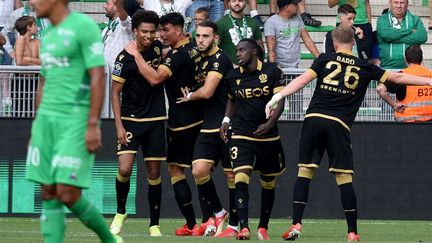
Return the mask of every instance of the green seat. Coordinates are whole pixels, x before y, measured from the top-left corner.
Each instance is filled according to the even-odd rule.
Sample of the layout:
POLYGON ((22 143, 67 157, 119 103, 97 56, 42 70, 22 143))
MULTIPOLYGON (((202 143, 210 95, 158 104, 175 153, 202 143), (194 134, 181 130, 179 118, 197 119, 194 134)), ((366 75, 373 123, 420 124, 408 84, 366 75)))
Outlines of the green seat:
POLYGON ((324 26, 316 27, 309 26, 305 26, 305 29, 309 32, 325 32, 332 31, 334 28, 334 26, 328 25, 324 26))

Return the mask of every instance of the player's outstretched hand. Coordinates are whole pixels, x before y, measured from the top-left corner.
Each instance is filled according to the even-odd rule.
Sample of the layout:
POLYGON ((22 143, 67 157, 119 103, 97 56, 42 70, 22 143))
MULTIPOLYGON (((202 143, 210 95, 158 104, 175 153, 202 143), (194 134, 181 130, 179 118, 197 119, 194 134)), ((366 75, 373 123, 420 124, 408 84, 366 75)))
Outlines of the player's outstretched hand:
POLYGON ((272 111, 277 108, 278 103, 282 98, 282 96, 278 93, 276 93, 266 105, 265 110, 266 115, 266 119, 267 119, 272 115, 272 111))
POLYGON ((125 49, 129 54, 133 56, 137 55, 141 55, 140 54, 138 50, 136 41, 133 40, 131 41, 126 45, 125 49))
POLYGON ((229 123, 225 122, 221 124, 220 131, 220 136, 222 140, 226 143, 228 142, 228 135, 229 123))
POLYGON ((272 123, 268 122, 264 124, 261 124, 253 134, 259 137, 263 136, 269 132, 272 128, 274 125, 272 123))
POLYGON ((86 132, 85 139, 86 147, 89 153, 94 153, 98 151, 102 146, 101 137, 101 131, 98 125, 89 125, 86 132))
POLYGON ((129 141, 127 137, 127 133, 125 129, 123 128, 125 127, 120 127, 118 128, 117 129, 117 134, 118 142, 123 145, 127 146, 127 144, 129 141))
POLYGON ((405 109, 407 106, 406 104, 401 103, 397 102, 395 106, 396 107, 393 107, 396 112, 403 113, 405 109))
POLYGON ((175 103, 182 103, 190 101, 190 97, 191 93, 189 88, 187 87, 182 88, 181 86, 181 92, 182 90, 183 97, 181 97, 177 98, 177 102, 175 103))

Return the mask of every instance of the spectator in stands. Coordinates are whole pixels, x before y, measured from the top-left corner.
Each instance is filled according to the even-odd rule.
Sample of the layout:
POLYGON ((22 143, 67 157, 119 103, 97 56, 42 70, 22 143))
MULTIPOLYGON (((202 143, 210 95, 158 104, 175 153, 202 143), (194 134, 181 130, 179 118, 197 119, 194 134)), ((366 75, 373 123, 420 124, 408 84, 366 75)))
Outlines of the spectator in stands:
POLYGON ((230 13, 226 15, 221 19, 217 22, 218 28, 219 41, 219 46, 229 57, 235 66, 238 62, 236 54, 236 47, 240 40, 247 38, 251 38, 257 41, 260 47, 263 48, 262 40, 262 34, 259 26, 256 21, 249 17, 244 15, 243 10, 245 9, 247 0, 229 0, 228 5, 229 5, 230 13))
POLYGON ((109 101, 110 93, 109 89, 111 86, 111 73, 113 69, 114 63, 117 56, 130 41, 133 40, 133 34, 131 24, 131 19, 128 15, 125 9, 125 0, 107 0, 104 7, 105 10, 105 14, 109 19, 108 25, 104 29, 102 32, 102 35, 104 47, 104 53, 106 65, 106 69, 105 71, 107 79, 107 82, 105 86, 105 94, 103 107, 102 114, 103 117, 106 117, 110 111, 109 106, 109 101))
POLYGON ((40 65, 41 61, 39 57, 39 39, 32 39, 32 36, 36 35, 37 33, 36 19, 31 16, 23 16, 18 19, 15 24, 15 28, 18 32, 20 36, 17 39, 15 45, 15 59, 16 65, 40 65))
POLYGON ((124 7, 124 0, 107 0, 107 1, 104 7, 105 9, 105 14, 109 19, 108 25, 104 29, 102 32, 103 41, 104 45, 104 53, 107 65, 110 71, 112 71, 114 62, 117 56, 123 49, 133 38, 133 34, 131 24, 131 18, 127 14, 124 7))
MULTIPOLYGON (((10 15, 14 10, 15 9, 23 7, 23 6, 20 0, 6 0, 0 2, 0 32, 7 25, 10 15)), ((6 43, 6 37, 0 34, 0 64, 7 65, 11 64, 12 63, 12 59, 11 58, 7 52, 3 47, 6 43)), ((10 33, 13 34, 15 33, 10 33)))
MULTIPOLYGON (((377 91, 381 98, 396 110, 394 114, 397 121, 408 122, 417 122, 432 121, 432 88, 429 86, 415 86, 391 83, 386 83, 377 85, 377 91), (388 92, 396 94, 396 101, 389 96, 388 92)), ((432 71, 421 65, 423 60, 423 52, 419 45, 415 45, 405 49, 405 57, 408 67, 400 71, 401 72, 417 76, 432 78, 432 71)))
MULTIPOLYGON (((354 55, 360 59, 370 59, 370 55, 367 53, 371 53, 372 44, 368 41, 363 31, 360 27, 355 27, 354 24, 356 16, 356 11, 351 5, 347 4, 339 5, 338 12, 338 17, 340 21, 340 25, 349 27, 353 28, 355 35, 354 37, 355 43, 352 50, 354 55)), ((328 53, 335 52, 335 48, 333 44, 333 39, 331 33, 333 31, 328 31, 325 37, 324 46, 324 53, 328 53)))
MULTIPOLYGON (((356 12, 354 22, 354 26, 362 29, 363 34, 366 38, 368 44, 368 48, 366 53, 369 58, 372 54, 371 46, 373 41, 372 24, 371 26, 372 17, 370 1, 368 0, 358 0, 354 1, 346 0, 328 0, 328 7, 332 8, 337 5, 341 6, 345 4, 348 4, 354 8, 356 12)), ((338 12, 336 19, 337 26, 341 21, 340 17, 338 12)), ((354 31, 358 34, 358 29, 354 31)))
MULTIPOLYGON (((19 8, 15 10, 11 13, 5 26, 0 33, 2 35, 5 37, 6 41, 5 45, 3 46, 6 51, 10 56, 11 58, 15 58, 15 54, 13 48, 14 41, 15 35, 15 23, 17 19, 23 16, 31 16, 36 17, 36 14, 34 10, 34 5, 37 0, 29 0, 24 6, 19 8), (8 38, 12 36, 14 38, 8 38)), ((49 21, 45 18, 36 18, 36 25, 38 29, 38 33, 34 36, 38 39, 41 35, 43 30, 49 25, 49 21)))
MULTIPOLYGON (((305 25, 311 26, 314 27, 320 27, 322 22, 313 18, 310 14, 306 12, 305 1, 306 0, 301 0, 301 1, 298 3, 299 7, 298 15, 299 13, 305 25)), ((270 0, 270 6, 269 4, 270 11, 270 15, 272 15, 276 14, 277 10, 277 0, 270 0)))
MULTIPOLYGON (((224 1, 222 0, 194 0, 192 4, 186 10, 186 16, 190 18, 194 18, 197 10, 200 9, 204 8, 208 9, 208 19, 212 21, 212 22, 216 22, 221 18, 223 17, 224 13, 224 1)), ((193 20, 191 27, 190 25, 189 31, 194 31, 197 25, 193 20)))
MULTIPOLYGON (((250 14, 251 18, 253 18, 261 28, 263 28, 264 22, 261 18, 259 14, 258 9, 257 0, 247 0, 247 1, 249 5, 250 14)), ((224 15, 225 15, 229 14, 231 10, 230 11, 229 4, 229 0, 224 0, 224 6, 225 10, 224 15)))
POLYGON ((386 69, 401 69, 407 67, 404 58, 404 53, 405 49, 412 45, 421 45, 427 41, 427 34, 424 26, 419 16, 413 15, 408 9, 408 0, 390 0, 390 6, 389 11, 378 18, 377 25, 377 32, 379 41, 381 66, 386 69))
POLYGON ((304 27, 304 24, 301 18, 298 14, 298 4, 301 0, 277 0, 279 12, 266 20, 264 28, 264 31, 268 53, 268 62, 277 62, 280 67, 285 68, 298 68, 301 53, 300 42, 300 37, 309 51, 316 57, 320 54, 319 53, 314 43, 311 39, 308 32, 304 27))
MULTIPOLYGON (((209 11, 207 8, 203 7, 196 9, 193 20, 194 26, 198 26, 200 23, 204 21, 209 20, 209 11)), ((195 36, 196 30, 194 29, 191 34, 192 39, 195 39, 195 36)))

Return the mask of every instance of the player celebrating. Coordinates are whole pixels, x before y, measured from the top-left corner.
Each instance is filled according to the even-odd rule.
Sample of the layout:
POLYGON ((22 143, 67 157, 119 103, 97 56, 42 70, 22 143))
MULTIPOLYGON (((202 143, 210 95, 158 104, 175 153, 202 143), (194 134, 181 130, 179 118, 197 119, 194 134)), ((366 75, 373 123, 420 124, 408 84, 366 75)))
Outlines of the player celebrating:
POLYGON ((176 104, 177 98, 183 96, 182 88, 186 87, 191 88, 196 85, 195 76, 195 60, 198 56, 198 52, 189 41, 183 31, 184 20, 181 14, 173 12, 161 17, 160 22, 161 27, 160 36, 164 43, 172 48, 167 54, 163 63, 156 70, 144 61, 138 67, 140 72, 151 84, 155 85, 164 82, 169 104, 169 112, 167 135, 168 145, 167 156, 168 170, 171 177, 171 182, 173 186, 176 200, 181 211, 186 220, 186 224, 182 227, 176 229, 176 235, 183 236, 200 235, 198 226, 196 223, 194 211, 192 203, 192 195, 184 173, 185 168, 191 167, 193 148, 202 123, 202 107, 197 103, 192 102, 176 104))
MULTIPOLYGON (((230 162, 228 145, 221 140, 219 134, 219 128, 224 116, 228 91, 226 81, 223 77, 233 66, 227 55, 221 50, 216 45, 218 27, 214 22, 208 21, 203 21, 197 27, 195 35, 197 46, 202 55, 198 63, 198 71, 196 75, 196 79, 200 88, 192 92, 184 88, 184 96, 178 99, 180 103, 205 99, 201 102, 205 105, 203 125, 195 145, 192 166, 192 172, 196 181, 200 199, 203 216, 203 223, 200 228, 206 236, 215 234, 217 230, 221 231, 225 220, 229 214, 222 207, 213 181, 210 176, 211 170, 221 161, 228 182, 230 194, 230 226, 236 228, 238 223, 235 211, 234 192, 234 176, 230 162), (212 217, 215 212, 215 218, 212 217)), ((236 230, 229 230, 235 237, 236 230)))
POLYGON ((141 146, 147 170, 148 190, 148 198, 150 213, 150 224, 149 231, 151 236, 161 236, 159 222, 162 188, 160 173, 160 161, 165 160, 166 155, 165 148, 165 141, 164 120, 166 120, 166 111, 163 84, 151 85, 139 71, 138 65, 143 62, 149 62, 153 68, 157 69, 161 61, 162 43, 155 41, 156 32, 159 21, 158 15, 151 11, 137 11, 132 18, 132 28, 136 39, 134 45, 130 45, 117 56, 112 74, 112 103, 117 133, 119 167, 116 182, 117 204, 117 213, 111 225, 111 233, 119 234, 126 216, 126 202, 130 186, 130 179, 133 164, 137 150, 141 146), (120 92, 122 97, 120 102, 120 92))
POLYGON ((259 60, 258 56, 262 57, 262 50, 253 39, 242 39, 237 46, 237 55, 240 67, 232 70, 226 76, 229 87, 229 98, 224 119, 220 130, 222 139, 228 141, 227 132, 231 116, 233 120, 230 152, 235 178, 235 198, 240 226, 240 232, 236 239, 245 240, 250 240, 250 232, 248 224, 249 179, 253 169, 261 173, 261 213, 258 228, 258 238, 262 240, 270 240, 267 232, 270 215, 273 207, 275 195, 276 176, 282 174, 285 169, 285 159, 277 127, 277 121, 283 110, 284 104, 281 99, 275 111, 267 120, 264 114, 257 112, 265 107, 271 96, 283 88, 284 83, 281 79, 282 71, 273 63, 264 63, 259 60))
POLYGON ((111 234, 102 216, 98 211, 81 193, 82 189, 90 186, 91 170, 94 159, 94 153, 101 147, 100 114, 103 100, 104 84, 105 80, 103 47, 98 27, 89 17, 69 10, 67 0, 51 1, 41 0, 36 3, 37 17, 47 17, 52 24, 46 31, 42 40, 41 53, 42 65, 40 81, 36 104, 39 108, 32 129, 31 140, 29 144, 27 159, 27 178, 38 183, 42 184, 42 194, 43 206, 41 218, 42 234, 45 242, 63 242, 65 227, 65 217, 63 209, 63 205, 67 206, 84 224, 95 232, 103 242, 122 242, 121 238, 111 234))
POLYGON ((416 85, 432 85, 432 80, 399 73, 386 71, 365 60, 357 59, 351 52, 354 41, 354 32, 351 27, 339 26, 332 32, 333 44, 337 53, 322 54, 315 60, 310 68, 303 74, 289 83, 282 91, 274 95, 271 100, 266 106, 267 115, 271 114, 277 103, 284 97, 291 95, 302 88, 317 77, 316 88, 310 104, 305 116, 300 143, 298 179, 295 183, 293 201, 293 223, 289 230, 282 235, 285 240, 294 240, 300 236, 302 227, 302 217, 308 199, 309 185, 314 175, 315 169, 319 167, 323 152, 327 150, 329 161, 329 171, 334 174, 340 190, 342 203, 348 227, 348 241, 360 241, 357 231, 357 209, 356 198, 351 176, 354 173, 350 134, 351 125, 363 100, 369 83, 373 80, 386 81, 416 85))

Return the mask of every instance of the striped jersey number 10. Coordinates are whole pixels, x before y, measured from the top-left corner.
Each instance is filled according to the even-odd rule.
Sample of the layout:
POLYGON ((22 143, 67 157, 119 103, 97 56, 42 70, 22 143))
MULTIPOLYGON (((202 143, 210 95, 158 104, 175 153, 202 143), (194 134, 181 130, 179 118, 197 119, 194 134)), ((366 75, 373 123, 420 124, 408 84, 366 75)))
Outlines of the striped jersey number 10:
MULTIPOLYGON (((355 89, 357 87, 359 80, 359 76, 357 72, 360 71, 360 67, 348 65, 346 68, 344 78, 344 84, 347 88, 351 89, 355 89), (350 81, 351 78, 351 83, 350 81)), ((339 86, 339 80, 335 80, 334 77, 340 73, 342 72, 342 67, 341 63, 334 61, 330 61, 324 66, 328 69, 332 69, 333 65, 337 67, 329 74, 325 77, 323 79, 323 83, 324 83, 335 86, 339 86)))

